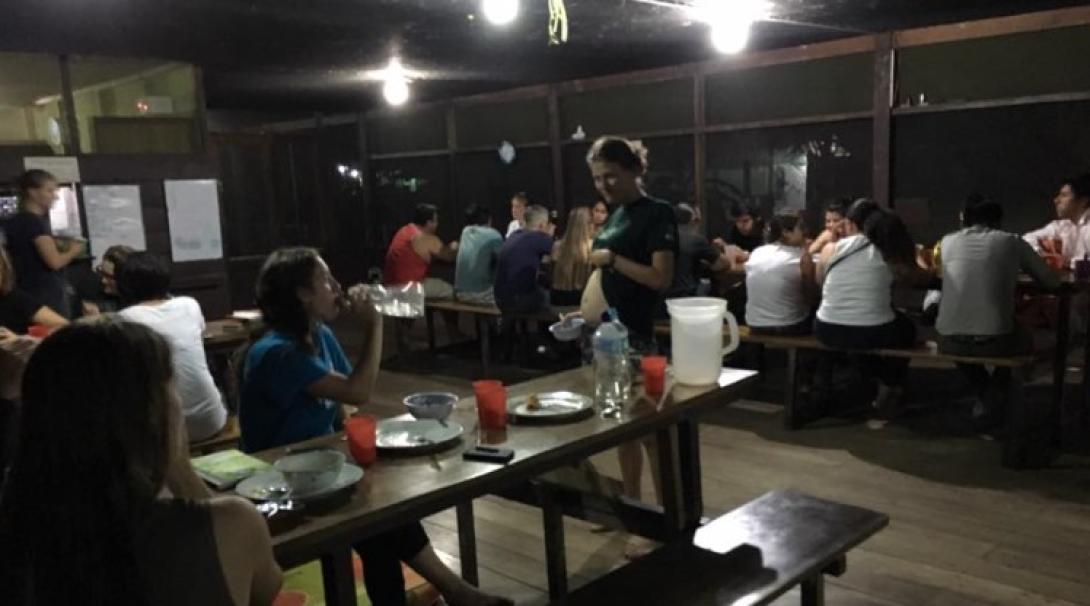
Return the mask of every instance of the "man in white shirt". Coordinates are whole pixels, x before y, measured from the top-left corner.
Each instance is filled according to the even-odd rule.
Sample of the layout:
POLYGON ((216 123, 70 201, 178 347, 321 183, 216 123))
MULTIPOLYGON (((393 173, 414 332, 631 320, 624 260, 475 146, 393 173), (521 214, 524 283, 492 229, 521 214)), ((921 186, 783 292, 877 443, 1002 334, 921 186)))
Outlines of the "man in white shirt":
POLYGON ((1062 255, 1065 267, 1069 267, 1072 260, 1081 259, 1090 255, 1090 173, 1062 181, 1060 190, 1053 201, 1058 218, 1041 228, 1025 234, 1024 239, 1039 253, 1042 249, 1041 239, 1058 238, 1062 243, 1062 255))
POLYGON ((505 237, 509 237, 517 231, 525 227, 524 218, 525 211, 529 205, 529 197, 523 192, 519 192, 514 195, 511 200, 511 213, 513 218, 508 227, 506 232, 505 237))

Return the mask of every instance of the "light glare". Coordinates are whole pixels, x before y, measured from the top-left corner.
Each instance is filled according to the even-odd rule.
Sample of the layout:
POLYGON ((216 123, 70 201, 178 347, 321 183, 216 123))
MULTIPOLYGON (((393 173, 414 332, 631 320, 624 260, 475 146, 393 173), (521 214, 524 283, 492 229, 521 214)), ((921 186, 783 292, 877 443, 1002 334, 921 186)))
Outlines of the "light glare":
POLYGON ((482 0, 481 7, 482 12, 488 21, 493 24, 500 26, 510 24, 517 18, 519 11, 519 0, 482 0))

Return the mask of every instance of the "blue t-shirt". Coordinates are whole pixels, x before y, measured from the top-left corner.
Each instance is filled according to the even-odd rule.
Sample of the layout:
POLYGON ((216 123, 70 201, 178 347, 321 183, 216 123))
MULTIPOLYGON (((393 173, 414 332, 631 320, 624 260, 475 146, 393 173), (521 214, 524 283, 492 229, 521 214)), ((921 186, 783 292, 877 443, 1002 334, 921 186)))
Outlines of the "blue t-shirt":
POLYGON ((346 375, 351 372, 351 366, 343 350, 328 327, 321 323, 314 332, 315 353, 311 353, 289 336, 276 331, 270 331, 252 345, 246 357, 242 381, 239 417, 242 450, 252 452, 290 444, 333 433, 339 403, 310 395, 307 391, 310 385, 334 371, 346 375))
POLYGON ((494 228, 481 225, 469 225, 464 228, 460 239, 457 257, 454 286, 456 291, 466 293, 477 293, 486 291, 493 286, 494 271, 497 253, 503 242, 503 236, 494 228))
POLYGON ((500 248, 494 286, 494 296, 498 304, 512 300, 515 295, 535 292, 538 288, 537 278, 541 263, 542 257, 551 253, 553 245, 553 238, 545 233, 537 231, 519 230, 509 237, 500 248))

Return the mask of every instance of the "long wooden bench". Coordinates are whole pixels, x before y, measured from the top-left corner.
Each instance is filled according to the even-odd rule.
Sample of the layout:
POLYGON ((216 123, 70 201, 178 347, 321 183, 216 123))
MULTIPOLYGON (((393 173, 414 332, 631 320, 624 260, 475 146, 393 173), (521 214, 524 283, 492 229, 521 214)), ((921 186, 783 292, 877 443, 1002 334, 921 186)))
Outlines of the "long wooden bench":
POLYGON ((630 606, 652 606, 675 605, 700 606, 757 605, 768 604, 794 587, 801 586, 801 603, 805 606, 824 605, 824 575, 838 576, 846 570, 847 552, 887 526, 889 516, 868 509, 836 503, 789 491, 772 491, 693 531, 673 540, 649 555, 616 570, 553 602, 563 606, 598 606, 604 604, 624 604, 630 606))
MULTIPOLYGON (((799 352, 808 350, 846 353, 932 362, 947 364, 975 364, 1012 369, 1011 393, 1006 398, 1007 436, 1003 443, 1002 462, 1005 467, 1024 467, 1031 464, 1032 460, 1038 459, 1047 436, 1040 436, 1021 396, 1021 375, 1035 363, 1035 357, 1031 355, 1003 357, 978 357, 944 354, 926 345, 918 345, 912 348, 847 351, 831 349, 823 345, 813 335, 793 336, 755 334, 746 326, 739 326, 740 338, 742 342, 785 351, 787 359, 784 392, 784 427, 791 430, 799 428, 807 422, 798 407, 798 390, 799 352)), ((655 327, 658 335, 670 335, 669 324, 660 324, 655 327)))

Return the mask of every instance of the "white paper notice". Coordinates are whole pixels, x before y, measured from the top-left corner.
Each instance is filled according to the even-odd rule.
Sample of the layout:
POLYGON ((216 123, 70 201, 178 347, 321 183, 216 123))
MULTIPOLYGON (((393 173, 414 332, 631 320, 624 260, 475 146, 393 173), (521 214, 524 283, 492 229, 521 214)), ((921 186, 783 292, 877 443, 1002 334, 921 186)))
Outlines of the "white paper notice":
POLYGON ((217 180, 168 180, 164 182, 172 253, 172 257, 175 262, 218 259, 223 257, 217 180))
POLYGON ((88 235, 90 240, 91 254, 96 260, 100 260, 108 248, 115 245, 124 245, 139 251, 146 250, 145 232, 142 218, 140 188, 135 185, 118 185, 104 186, 88 185, 83 187, 83 193, 88 226, 88 235))

